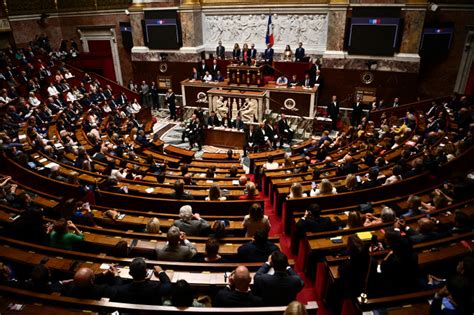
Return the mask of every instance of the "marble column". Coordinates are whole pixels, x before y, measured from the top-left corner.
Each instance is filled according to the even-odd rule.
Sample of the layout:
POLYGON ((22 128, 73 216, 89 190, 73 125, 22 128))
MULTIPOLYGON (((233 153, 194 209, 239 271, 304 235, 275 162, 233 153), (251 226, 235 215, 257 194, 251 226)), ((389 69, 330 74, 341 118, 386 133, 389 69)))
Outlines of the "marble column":
POLYGON ((144 19, 144 15, 143 10, 139 9, 135 10, 130 9, 130 22, 132 29, 133 46, 136 47, 141 47, 145 46, 144 42, 142 25, 141 20, 144 19))
POLYGON ((400 53, 411 54, 418 54, 419 47, 423 29, 426 12, 426 10, 418 9, 410 10, 412 9, 408 9, 404 11, 403 10, 404 26, 402 37, 402 40, 400 48, 400 53))
POLYGON ((326 46, 328 51, 342 51, 344 46, 344 40, 346 20, 346 14, 347 12, 345 7, 339 8, 330 9, 328 16, 328 23, 327 44, 326 46))
POLYGON ((192 8, 180 9, 180 16, 182 35, 183 47, 192 47, 196 48, 203 45, 202 28, 202 19, 201 8, 198 6, 193 6, 192 8))

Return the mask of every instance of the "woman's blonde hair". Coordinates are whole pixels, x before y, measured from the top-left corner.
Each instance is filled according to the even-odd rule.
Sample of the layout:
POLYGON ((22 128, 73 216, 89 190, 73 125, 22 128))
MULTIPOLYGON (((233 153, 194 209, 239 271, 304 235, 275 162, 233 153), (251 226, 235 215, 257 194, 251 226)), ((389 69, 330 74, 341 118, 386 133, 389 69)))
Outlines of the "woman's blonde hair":
POLYGON ((333 186, 331 182, 327 179, 323 179, 320 184, 319 187, 320 194, 331 194, 333 189, 333 186))
POLYGON ((161 233, 160 228, 160 222, 158 218, 154 217, 147 222, 146 227, 146 232, 152 234, 159 234, 161 233))
POLYGON ((303 197, 303 188, 301 184, 299 183, 293 183, 290 190, 293 198, 299 198, 303 197))

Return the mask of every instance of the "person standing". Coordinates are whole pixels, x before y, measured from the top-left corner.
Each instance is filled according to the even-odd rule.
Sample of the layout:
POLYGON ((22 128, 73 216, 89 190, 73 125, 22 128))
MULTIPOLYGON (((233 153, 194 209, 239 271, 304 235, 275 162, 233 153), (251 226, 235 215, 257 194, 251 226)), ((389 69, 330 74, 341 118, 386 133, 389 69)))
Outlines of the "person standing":
POLYGON ((158 89, 156 84, 154 80, 151 84, 150 91, 152 100, 152 104, 154 109, 158 109, 159 104, 158 89))
POLYGON ((339 117, 340 108, 337 100, 337 96, 335 95, 333 95, 331 101, 327 107, 327 112, 332 121, 332 130, 337 130, 337 121, 339 117))
POLYGON ((150 88, 148 84, 143 79, 141 86, 140 85, 141 102, 144 106, 145 107, 150 107, 151 104, 150 99, 150 88))
POLYGON ((303 44, 301 41, 298 48, 296 48, 295 53, 295 61, 299 62, 303 61, 303 59, 305 56, 305 49, 303 48, 303 44))
POLYGON ((357 126, 360 124, 362 116, 363 109, 363 105, 361 102, 361 98, 362 97, 358 96, 356 101, 352 106, 351 121, 351 125, 353 126, 357 126))
POLYGON ((176 112, 176 105, 175 100, 176 102, 176 97, 172 89, 170 88, 166 94, 165 99, 165 100, 170 112, 170 119, 176 120, 177 119, 176 112))
POLYGON ((267 47, 264 52, 264 58, 266 63, 271 64, 273 63, 274 51, 271 45, 272 44, 267 44, 267 47))
POLYGON ((216 55, 217 59, 224 60, 225 60, 225 48, 226 47, 222 46, 222 41, 220 41, 219 40, 218 45, 216 48, 216 55))

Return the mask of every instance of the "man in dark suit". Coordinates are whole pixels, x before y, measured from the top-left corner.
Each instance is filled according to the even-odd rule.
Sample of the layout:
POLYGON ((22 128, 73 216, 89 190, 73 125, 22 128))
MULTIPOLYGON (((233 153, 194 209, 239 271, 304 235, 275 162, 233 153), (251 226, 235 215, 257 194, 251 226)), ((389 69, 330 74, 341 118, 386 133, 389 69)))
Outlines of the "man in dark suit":
POLYGON ((271 64, 273 63, 274 51, 271 45, 272 44, 267 44, 267 47, 264 52, 264 58, 265 62, 271 64))
POLYGON ((213 63, 209 71, 212 75, 214 77, 216 77, 218 71, 220 71, 220 69, 217 63, 217 59, 213 59, 213 63))
POLYGON ((281 306, 286 305, 295 300, 297 293, 301 291, 304 286, 304 282, 288 264, 288 257, 283 253, 277 251, 272 253, 269 259, 259 269, 255 275, 254 280, 254 288, 257 295, 262 297, 264 305, 269 306, 281 306), (268 274, 272 266, 274 270, 274 274, 268 274))
MULTIPOLYGON (((95 276, 93 271, 89 268, 84 268, 79 269, 74 275, 73 281, 68 283, 62 288, 61 293, 64 296, 77 298, 84 299, 90 299, 99 300, 103 297, 113 297, 116 293, 115 286, 108 284, 98 284, 100 278, 95 276)), ((108 272, 101 274, 105 276, 108 274, 112 275, 114 271, 108 272)))
POLYGON ((237 115, 235 120, 232 123, 232 128, 235 128, 239 130, 243 130, 245 125, 244 126, 244 122, 242 120, 240 115, 237 115))
POLYGON ((247 152, 249 148, 253 148, 255 144, 255 134, 254 125, 247 125, 245 129, 244 130, 245 138, 245 142, 243 147, 244 155, 245 157, 247 154, 247 152))
POLYGON ((268 259, 268 256, 275 251, 279 251, 279 248, 273 243, 268 240, 268 231, 262 230, 258 230, 254 235, 252 241, 244 244, 238 248, 238 257, 240 261, 251 262, 262 262, 268 259))
POLYGON ((320 90, 322 88, 323 84, 323 77, 321 76, 321 72, 318 68, 318 70, 316 70, 316 72, 313 82, 314 84, 318 84, 320 90))
POLYGON ((304 80, 302 81, 300 85, 306 88, 312 88, 314 86, 314 82, 311 78, 309 73, 306 73, 305 76, 304 80))
POLYGON ((170 88, 166 94, 165 99, 165 101, 169 109, 170 113, 170 119, 176 120, 177 119, 176 112, 176 104, 175 102, 176 98, 175 94, 171 88, 170 88))
POLYGON ((284 140, 286 140, 290 145, 292 140, 294 132, 293 131, 290 127, 287 121, 286 116, 286 115, 282 113, 281 118, 278 122, 278 130, 280 134, 280 148, 282 147, 283 143, 284 140))
POLYGON ((362 116, 363 108, 363 103, 362 105, 360 96, 358 96, 356 101, 352 106, 351 121, 351 125, 356 127, 360 124, 362 116))
POLYGON ((216 48, 216 57, 219 59, 224 60, 225 58, 225 47, 223 46, 221 40, 220 42, 219 40, 218 45, 216 48))
POLYGON ((265 133, 268 137, 268 139, 272 147, 275 148, 276 146, 276 141, 278 140, 278 136, 273 126, 273 120, 265 120, 265 133))
POLYGON ((302 61, 305 56, 305 49, 303 47, 303 43, 301 42, 300 41, 299 46, 295 51, 295 61, 300 62, 298 61, 302 61))
POLYGON ((264 146, 262 145, 269 144, 270 139, 266 132, 265 124, 262 120, 262 122, 260 122, 258 127, 255 131, 253 138, 255 145, 260 146, 264 146))
POLYGON ((168 295, 171 290, 171 282, 167 274, 162 270, 160 266, 155 266, 153 271, 154 275, 161 281, 150 281, 151 274, 148 274, 147 265, 145 259, 141 257, 137 257, 131 262, 129 272, 133 279, 132 282, 117 286, 115 295, 112 299, 112 301, 126 303, 141 304, 162 305, 162 297, 168 295))
POLYGON ((255 49, 255 45, 253 42, 251 45, 250 51, 249 49, 250 54, 250 58, 253 60, 255 60, 257 57, 257 50, 255 49))
POLYGON ((372 188, 380 186, 384 183, 384 180, 378 178, 379 172, 378 168, 377 167, 373 167, 369 169, 368 175, 368 179, 361 184, 361 189, 365 189, 372 188))
POLYGON ((392 107, 398 107, 400 106, 399 99, 398 97, 395 97, 393 103, 392 102, 392 107))
POLYGON ((199 65, 198 70, 201 77, 202 77, 207 73, 205 72, 209 71, 208 66, 207 67, 205 59, 202 59, 200 64, 199 65))
POLYGON ((246 266, 238 266, 229 276, 229 285, 219 291, 214 300, 213 307, 255 307, 264 306, 261 298, 254 295, 249 289, 250 288, 251 276, 246 266))
POLYGON ((176 180, 173 187, 174 191, 175 192, 170 193, 169 196, 170 199, 185 200, 192 200, 194 199, 193 196, 184 190, 184 183, 181 181, 183 180, 176 180))
POLYGON ((220 122, 214 111, 211 111, 210 115, 207 120, 207 125, 210 126, 220 126, 220 122))
POLYGON ((173 226, 168 229, 167 236, 167 242, 164 246, 155 249, 156 253, 157 260, 178 261, 189 261, 193 258, 197 251, 193 244, 187 239, 185 233, 180 231, 178 227, 173 226))
POLYGON ((331 230, 332 226, 331 219, 327 217, 321 217, 321 210, 319 205, 315 203, 310 204, 308 210, 306 210, 304 215, 301 219, 296 225, 296 240, 300 240, 305 236, 306 232, 322 232, 331 230))
POLYGON ((332 130, 337 130, 337 122, 339 117, 339 113, 340 107, 339 109, 339 104, 337 101, 337 96, 333 95, 332 97, 332 101, 328 104, 327 109, 328 116, 331 118, 332 122, 332 130))

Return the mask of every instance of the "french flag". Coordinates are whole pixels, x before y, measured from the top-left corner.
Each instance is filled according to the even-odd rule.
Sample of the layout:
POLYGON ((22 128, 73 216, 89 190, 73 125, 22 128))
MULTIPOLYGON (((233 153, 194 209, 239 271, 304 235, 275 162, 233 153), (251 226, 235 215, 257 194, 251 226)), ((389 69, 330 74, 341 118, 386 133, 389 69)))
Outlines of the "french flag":
POLYGON ((270 14, 269 16, 267 28, 266 38, 266 42, 267 46, 269 43, 272 47, 273 46, 274 42, 273 26, 272 19, 271 15, 270 14))

